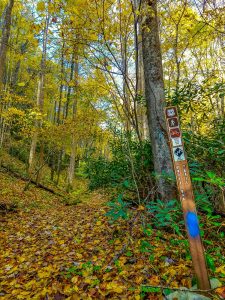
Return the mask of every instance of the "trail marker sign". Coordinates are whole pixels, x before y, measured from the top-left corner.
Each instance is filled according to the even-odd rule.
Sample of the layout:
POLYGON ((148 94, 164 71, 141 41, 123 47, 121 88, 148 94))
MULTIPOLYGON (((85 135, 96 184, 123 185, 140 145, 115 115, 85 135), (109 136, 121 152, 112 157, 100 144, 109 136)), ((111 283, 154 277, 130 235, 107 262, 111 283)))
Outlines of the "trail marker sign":
POLYGON ((178 118, 168 118, 169 127, 171 128, 178 127, 178 118))
POLYGON ((169 136, 170 146, 177 183, 179 193, 183 211, 185 223, 189 241, 191 254, 194 268, 197 277, 199 289, 206 290, 210 289, 210 283, 208 275, 204 253, 204 250, 200 235, 200 231, 193 191, 189 170, 188 164, 185 153, 179 122, 178 115, 176 107, 167 107, 165 110, 166 119, 168 135, 169 136))
POLYGON ((181 136, 181 133, 179 127, 171 129, 169 129, 170 131, 170 135, 171 139, 178 138, 182 137, 181 136))

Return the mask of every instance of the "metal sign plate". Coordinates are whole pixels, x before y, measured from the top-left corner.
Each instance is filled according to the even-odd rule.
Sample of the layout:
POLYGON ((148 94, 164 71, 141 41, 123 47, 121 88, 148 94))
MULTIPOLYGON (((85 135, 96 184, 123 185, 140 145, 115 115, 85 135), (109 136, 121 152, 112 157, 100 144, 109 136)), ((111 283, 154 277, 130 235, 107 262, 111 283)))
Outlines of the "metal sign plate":
POLYGON ((175 147, 177 146, 181 146, 182 145, 182 141, 180 137, 176 138, 171 138, 172 145, 175 147))
POLYGON ((170 129, 170 137, 173 138, 181 137, 181 133, 179 128, 178 127, 176 128, 170 129))
POLYGON ((179 123, 178 125, 178 118, 170 118, 169 117, 168 122, 170 128, 178 127, 179 123))
POLYGON ((183 146, 179 146, 181 147, 174 147, 173 150, 173 157, 175 162, 180 161, 185 161, 185 158, 183 146))
POLYGON ((168 118, 177 116, 177 111, 176 107, 170 107, 172 108, 167 108, 166 111, 166 117, 168 118))

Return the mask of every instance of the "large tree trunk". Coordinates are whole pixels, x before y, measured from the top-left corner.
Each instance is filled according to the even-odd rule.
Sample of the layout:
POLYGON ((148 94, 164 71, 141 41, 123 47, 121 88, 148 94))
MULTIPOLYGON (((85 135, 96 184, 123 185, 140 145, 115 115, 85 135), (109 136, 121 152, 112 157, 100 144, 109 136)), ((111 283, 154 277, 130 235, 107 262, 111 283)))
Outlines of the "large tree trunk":
POLYGON ((75 132, 73 130, 71 138, 71 148, 70 161, 68 171, 68 180, 67 191, 69 192, 73 187, 74 176, 75 168, 76 150, 75 132))
MULTIPOLYGON (((62 101, 63 95, 63 87, 64 89, 63 80, 65 75, 64 72, 64 50, 65 42, 63 39, 61 58, 61 71, 60 69, 61 76, 61 80, 59 96, 57 119, 57 123, 58 127, 62 122, 63 124, 63 120, 61 120, 62 101)), ((56 185, 60 184, 59 183, 60 176, 62 164, 62 160, 64 151, 64 147, 63 145, 59 151, 58 156, 57 170, 57 174, 56 185)))
MULTIPOLYGON (((46 65, 47 48, 48 30, 50 17, 49 12, 46 17, 44 31, 43 35, 42 52, 42 57, 40 66, 40 70, 38 83, 37 98, 37 106, 40 112, 43 113, 44 109, 44 92, 46 65)), ((36 130, 32 138, 32 139, 29 158, 29 165, 28 172, 31 173, 33 168, 36 149, 38 139, 38 135, 37 128, 43 127, 42 126, 42 122, 37 120, 36 125, 36 130)), ((41 165, 43 162, 43 154, 44 148, 43 150, 43 145, 41 145, 40 152, 40 160, 39 164, 41 165)), ((38 174, 37 178, 40 179, 40 174, 38 174)))
MULTIPOLYGON (((37 128, 41 126, 40 121, 36 121, 36 128, 34 133, 33 133, 30 150, 29 157, 29 164, 28 173, 31 174, 33 169, 35 156, 36 148, 38 140, 38 135, 37 128)), ((38 82, 37 99, 37 105, 41 112, 41 107, 43 103, 43 86, 44 80, 43 75, 41 75, 38 82)))
POLYGON ((14 0, 10 0, 6 8, 5 12, 5 16, 2 29, 2 35, 0 47, 0 93, 2 92, 3 86, 3 78, 5 67, 6 57, 8 46, 9 39, 10 35, 11 23, 12 15, 12 11, 14 3, 14 0))
MULTIPOLYGON (((72 124, 71 143, 71 148, 70 161, 68 169, 68 178, 67 191, 70 191, 73 187, 74 175, 75 169, 76 149, 76 142, 75 135, 76 131, 75 126, 75 122, 77 110, 77 97, 78 79, 78 75, 79 77, 78 70, 78 56, 79 55, 75 54, 74 72, 75 88, 75 93, 73 102, 72 115, 72 124)), ((75 52, 77 51, 76 49, 75 52)))
POLYGON ((146 107, 144 104, 143 97, 145 93, 144 71, 143 58, 142 44, 141 27, 141 19, 139 15, 137 13, 139 10, 141 6, 141 1, 139 0, 134 0, 133 2, 134 20, 134 30, 136 58, 136 98, 138 99, 137 104, 137 111, 139 127, 141 135, 142 140, 144 140, 148 139, 149 135, 148 123, 147 116, 146 107))
MULTIPOLYGON (((7 6, 6 6, 2 24, 2 35, 0 43, 0 113, 2 113, 4 109, 4 105, 2 102, 2 97, 4 86, 4 75, 6 63, 6 58, 9 40, 11 27, 12 11, 14 3, 14 0, 10 0, 7 6)), ((5 132, 5 124, 4 119, 1 115, 0 120, 0 149, 2 149, 5 132)), ((1 161, 0 164, 1 166, 1 161)))
POLYGON ((167 181, 164 177, 173 174, 172 161, 169 148, 164 114, 165 100, 163 75, 161 49, 160 45, 157 12, 157 0, 143 0, 143 10, 145 13, 142 20, 142 42, 144 66, 145 86, 145 90, 147 105, 150 134, 154 159, 154 167, 158 180, 158 191, 161 198, 165 201, 175 198, 175 186, 167 181))

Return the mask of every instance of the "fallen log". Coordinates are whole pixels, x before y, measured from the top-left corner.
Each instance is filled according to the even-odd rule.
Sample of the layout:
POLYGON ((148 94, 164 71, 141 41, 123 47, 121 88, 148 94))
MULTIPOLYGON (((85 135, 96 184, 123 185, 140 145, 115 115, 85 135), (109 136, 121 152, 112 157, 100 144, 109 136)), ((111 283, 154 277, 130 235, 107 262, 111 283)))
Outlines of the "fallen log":
MULTIPOLYGON (((63 195, 44 185, 40 183, 36 183, 36 181, 30 178, 24 176, 16 172, 7 166, 6 167, 3 163, 1 166, 1 168, 6 170, 6 172, 8 172, 12 174, 15 177, 24 181, 32 184, 39 188, 51 193, 58 196, 63 197, 64 197, 63 195)), ((26 190, 26 186, 25 189, 23 190, 26 190)))

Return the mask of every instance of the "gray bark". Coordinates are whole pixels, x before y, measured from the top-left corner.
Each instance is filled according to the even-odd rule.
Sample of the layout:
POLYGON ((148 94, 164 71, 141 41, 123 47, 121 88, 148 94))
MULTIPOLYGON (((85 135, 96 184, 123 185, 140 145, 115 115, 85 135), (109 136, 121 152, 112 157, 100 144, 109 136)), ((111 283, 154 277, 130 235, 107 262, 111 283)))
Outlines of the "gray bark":
POLYGON ((2 35, 0 47, 0 92, 2 92, 3 86, 3 79, 5 67, 6 57, 8 46, 9 39, 10 35, 11 23, 12 15, 12 11, 14 3, 14 0, 10 0, 6 8, 4 18, 5 16, 4 21, 2 27, 2 35))
MULTIPOLYGON (((43 36, 42 53, 42 57, 40 66, 40 70, 38 83, 37 98, 37 106, 39 109, 41 113, 43 113, 44 107, 44 91, 46 66, 47 48, 48 28, 49 26, 50 16, 51 15, 47 14, 45 22, 45 24, 43 36)), ((38 134, 37 130, 36 130, 33 135, 31 145, 29 157, 29 167, 28 172, 31 173, 34 163, 34 161, 36 149, 38 138, 38 134)), ((36 122, 36 128, 43 126, 42 125, 41 121, 36 122)), ((40 160, 42 160, 43 154, 41 152, 40 156, 40 160)), ((42 151, 42 147, 41 146, 41 151, 42 151)))
POLYGON ((71 144, 71 148, 70 161, 68 171, 68 182, 67 191, 70 191, 73 187, 74 176, 75 168, 76 151, 76 144, 75 137, 75 133, 73 130, 71 138, 72 139, 71 144))
MULTIPOLYGON (((14 0, 10 0, 7 5, 5 9, 4 13, 2 17, 2 22, 1 26, 2 30, 2 35, 0 43, 0 111, 2 112, 4 108, 4 105, 1 100, 2 94, 4 87, 4 77, 6 62, 6 57, 7 53, 10 34, 11 27, 12 11, 14 3, 14 0)), ((0 149, 2 149, 5 132, 5 126, 4 119, 2 116, 0 119, 0 149)))
MULTIPOLYGON (((68 115, 71 95, 72 89, 71 85, 69 85, 68 88, 67 94, 67 98, 66 103, 64 109, 64 119, 67 119, 68 115)), ((75 65, 74 58, 74 54, 73 52, 71 60, 70 75, 70 83, 72 82, 74 74, 74 69, 75 65)))
POLYGON ((75 93, 73 102, 72 113, 72 122, 73 126, 71 134, 71 146, 70 161, 68 169, 68 178, 67 191, 70 191, 73 187, 74 175, 75 169, 76 149, 76 141, 75 134, 76 130, 75 126, 75 122, 77 110, 77 97, 78 79, 78 75, 79 77, 78 70, 78 57, 76 53, 75 57, 74 70, 75 89, 75 93))
POLYGON ((175 187, 165 179, 165 176, 173 174, 172 160, 168 143, 164 113, 165 101, 164 86, 163 75, 162 60, 159 36, 158 20, 157 15, 157 0, 143 0, 143 10, 145 14, 142 19, 142 42, 144 66, 145 86, 145 90, 147 105, 150 134, 154 159, 154 168, 157 175, 158 187, 158 191, 161 198, 165 201, 175 198, 175 187))
MULTIPOLYGON (((141 19, 138 14, 137 16, 135 11, 139 11, 139 10, 141 6, 141 1, 139 0, 134 0, 135 18, 134 22, 135 38, 136 60, 136 85, 137 93, 136 91, 137 96, 142 97, 144 96, 145 92, 144 72, 143 57, 142 43, 141 28, 141 19)), ((137 110, 139 126, 141 132, 141 136, 144 140, 148 139, 149 135, 148 123, 147 116, 146 108, 144 105, 144 101, 140 101, 142 102, 137 104, 137 110)))

